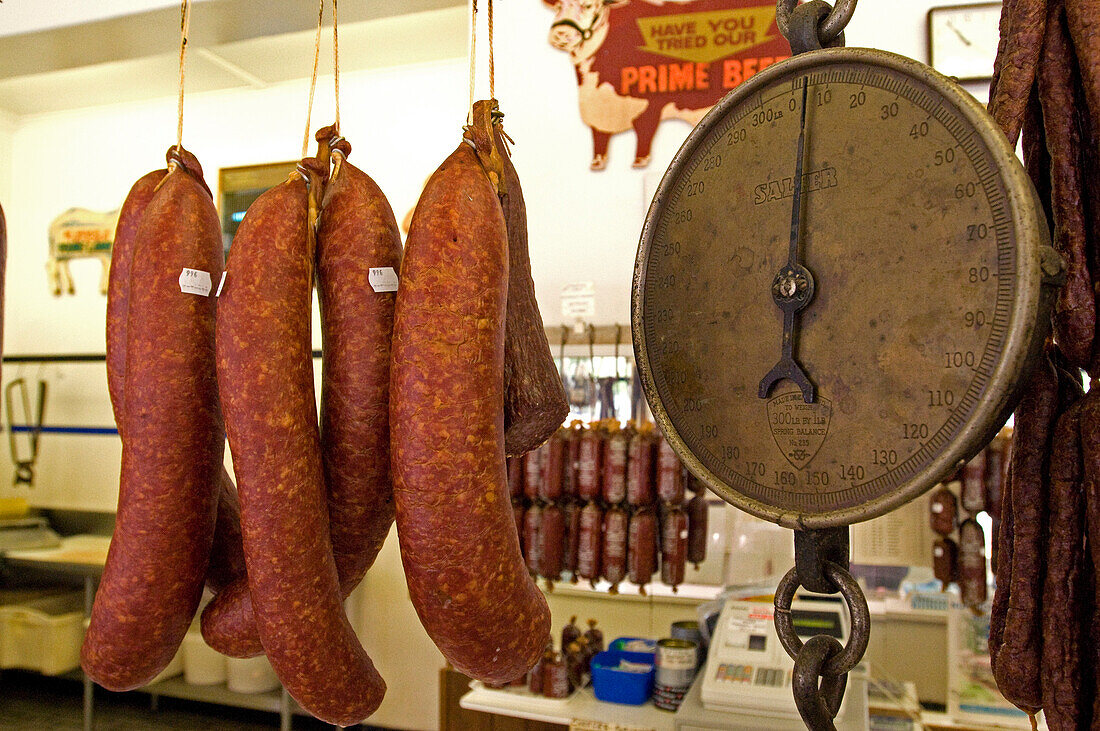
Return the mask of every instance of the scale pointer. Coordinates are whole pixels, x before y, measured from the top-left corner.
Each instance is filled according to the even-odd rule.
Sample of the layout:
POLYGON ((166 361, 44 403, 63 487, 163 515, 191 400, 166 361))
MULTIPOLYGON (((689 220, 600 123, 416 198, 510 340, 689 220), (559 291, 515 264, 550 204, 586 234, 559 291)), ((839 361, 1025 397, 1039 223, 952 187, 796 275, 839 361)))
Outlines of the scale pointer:
POLYGON ((802 201, 804 161, 806 145, 806 120, 809 82, 808 77, 803 77, 802 103, 793 188, 793 198, 788 260, 776 275, 771 286, 772 297, 784 315, 784 320, 780 360, 760 382, 758 395, 762 400, 767 397, 773 385, 780 380, 787 379, 793 381, 800 389, 805 403, 813 403, 815 398, 815 387, 802 367, 794 357, 796 314, 807 306, 813 298, 815 286, 812 274, 799 260, 799 248, 802 226, 802 201))

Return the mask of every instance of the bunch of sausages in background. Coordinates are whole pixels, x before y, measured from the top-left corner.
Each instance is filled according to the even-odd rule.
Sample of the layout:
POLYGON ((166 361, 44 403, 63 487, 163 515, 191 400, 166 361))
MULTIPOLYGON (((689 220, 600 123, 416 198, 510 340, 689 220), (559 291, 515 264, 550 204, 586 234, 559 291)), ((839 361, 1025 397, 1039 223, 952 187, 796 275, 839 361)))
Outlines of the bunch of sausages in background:
POLYGON ((1096 338, 1096 299, 1100 274, 1100 4, 1093 0, 1005 0, 1001 16, 1000 41, 990 93, 989 110, 1014 146, 1021 134, 1025 166, 1045 206, 1055 247, 1067 264, 1067 281, 1058 294, 1053 313, 1053 340, 1025 384, 1015 413, 1013 441, 997 536, 996 590, 990 616, 989 650, 996 683, 1007 699, 1032 715, 1043 709, 1049 729, 1094 728, 1100 721, 1100 694, 1097 689, 1100 630, 1096 577, 1100 562, 1100 387, 1082 394, 1082 371, 1100 378, 1100 339, 1096 338))
POLYGON ((684 581, 687 561, 697 565, 705 559, 707 536, 707 509, 704 486, 683 466, 673 449, 651 423, 621 425, 612 419, 560 428, 546 444, 508 463, 509 486, 516 525, 530 575, 545 578, 551 587, 566 574, 574 582, 583 579, 595 586, 600 579, 607 581, 613 594, 624 579, 638 585, 641 594, 659 569, 661 582, 675 588, 684 581))
MULTIPOLYGON (((950 480, 933 490, 929 502, 931 530, 938 536, 932 547, 934 576, 946 586, 951 583, 958 583, 962 605, 978 610, 987 601, 987 566, 984 531, 976 519, 983 511, 992 516, 995 534, 1000 517, 1006 453, 1008 438, 1003 433, 961 468, 950 480)), ((995 566, 997 558, 995 551, 992 560, 995 566)))
POLYGON ((202 614, 203 636, 212 647, 237 658, 266 653, 282 683, 302 707, 330 724, 349 725, 368 717, 381 702, 386 686, 345 615, 343 600, 366 574, 395 520, 411 599, 428 634, 455 668, 485 682, 503 682, 525 674, 541 658, 550 634, 549 609, 524 564, 509 505, 505 457, 535 448, 552 436, 569 411, 534 298, 526 239, 526 215, 519 183, 508 157, 495 100, 476 103, 462 142, 428 181, 417 205, 404 252, 392 210, 374 181, 348 161, 351 147, 334 126, 317 131, 318 153, 249 207, 224 266, 219 220, 197 159, 178 144, 168 151, 169 165, 138 180, 120 212, 108 297, 107 358, 109 388, 123 447, 117 522, 81 655, 87 675, 112 691, 147 684, 174 656, 207 587, 214 595, 202 614), (317 285, 323 345, 320 419, 316 410, 311 343, 312 290, 317 285), (400 291, 376 280, 377 270, 400 269, 400 291), (231 448, 236 487, 222 466, 225 435, 231 448))

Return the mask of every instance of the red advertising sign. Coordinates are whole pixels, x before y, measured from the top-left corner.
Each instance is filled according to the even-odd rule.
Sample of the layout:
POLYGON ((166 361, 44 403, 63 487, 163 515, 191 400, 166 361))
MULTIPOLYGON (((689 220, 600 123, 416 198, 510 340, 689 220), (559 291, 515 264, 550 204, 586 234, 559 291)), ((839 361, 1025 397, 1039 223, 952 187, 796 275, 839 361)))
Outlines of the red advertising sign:
POLYGON ((648 165, 652 141, 661 120, 675 118, 694 124, 728 91, 767 66, 790 56, 790 46, 777 29, 774 2, 747 0, 544 0, 555 12, 548 41, 555 48, 569 53, 576 69, 581 117, 593 132, 593 171, 606 167, 609 136, 633 129, 637 140, 634 168, 648 165))

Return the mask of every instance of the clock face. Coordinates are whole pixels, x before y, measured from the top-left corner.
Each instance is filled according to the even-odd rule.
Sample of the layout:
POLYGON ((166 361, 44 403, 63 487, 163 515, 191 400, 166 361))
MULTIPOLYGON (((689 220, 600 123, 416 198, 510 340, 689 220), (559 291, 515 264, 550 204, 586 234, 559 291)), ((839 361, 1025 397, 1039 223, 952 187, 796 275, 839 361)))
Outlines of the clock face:
POLYGON ((724 499, 756 515, 790 527, 826 527, 872 518, 922 493, 981 448, 1003 422, 1011 385, 1017 382, 1042 317, 1038 312, 1041 209, 1018 161, 1000 133, 968 93, 912 60, 865 49, 831 49, 798 56, 769 68, 726 97, 693 131, 660 185, 644 229, 635 272, 633 336, 642 385, 665 436, 697 476, 724 499), (814 294, 792 324, 782 308, 784 270, 807 270, 806 285, 814 294), (808 394, 790 375, 771 381, 776 362, 793 355, 816 390, 808 394))
POLYGON ((939 72, 963 80, 974 80, 987 79, 991 77, 999 39, 999 21, 1002 3, 986 3, 986 4, 936 8, 929 10, 929 64, 939 72))

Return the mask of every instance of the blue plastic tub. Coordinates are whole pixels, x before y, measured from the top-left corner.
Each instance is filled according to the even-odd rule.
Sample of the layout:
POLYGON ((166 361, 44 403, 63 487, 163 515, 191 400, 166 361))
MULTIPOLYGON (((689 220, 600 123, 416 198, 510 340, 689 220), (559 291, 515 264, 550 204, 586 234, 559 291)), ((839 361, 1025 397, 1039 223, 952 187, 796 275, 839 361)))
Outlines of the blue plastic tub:
POLYGON ((654 678, 654 655, 649 653, 641 653, 613 650, 597 653, 591 663, 591 674, 593 687, 596 698, 602 701, 632 705, 641 705, 648 701, 652 693, 654 678), (649 670, 642 672, 620 670, 618 665, 624 660, 628 662, 647 665, 649 670))

